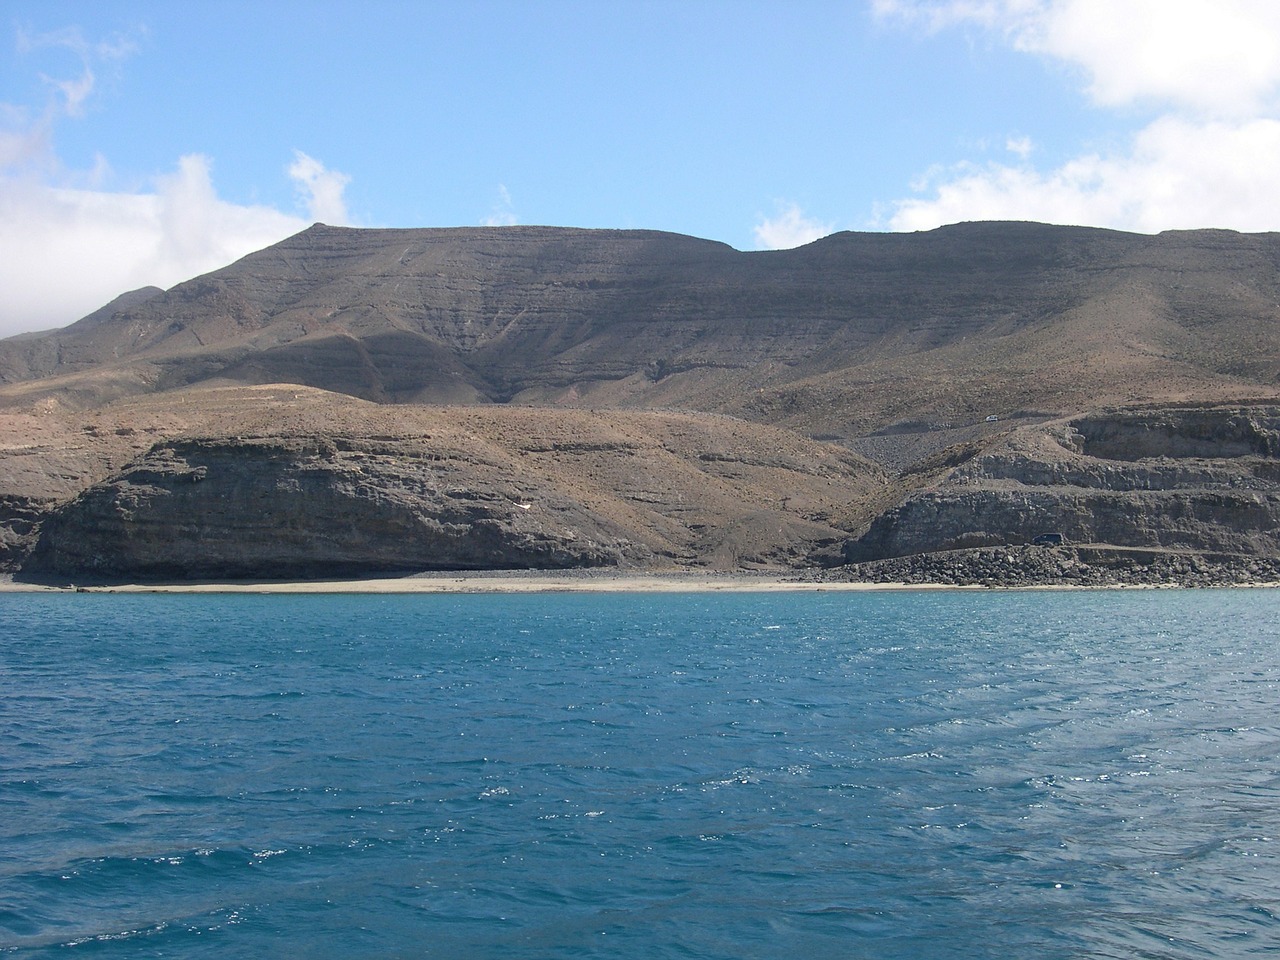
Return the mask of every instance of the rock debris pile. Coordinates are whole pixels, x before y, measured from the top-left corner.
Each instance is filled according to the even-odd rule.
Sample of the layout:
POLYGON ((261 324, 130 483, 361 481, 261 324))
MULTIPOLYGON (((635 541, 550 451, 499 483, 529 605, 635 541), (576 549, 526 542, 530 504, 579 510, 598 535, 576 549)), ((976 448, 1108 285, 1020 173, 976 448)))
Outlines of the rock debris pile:
POLYGON ((1125 550, 1110 548, 1021 546, 1006 548, 986 548, 933 553, 853 564, 824 574, 827 579, 858 582, 1004 587, 1054 586, 1081 587, 1144 586, 1207 587, 1280 583, 1280 558, 1125 550))

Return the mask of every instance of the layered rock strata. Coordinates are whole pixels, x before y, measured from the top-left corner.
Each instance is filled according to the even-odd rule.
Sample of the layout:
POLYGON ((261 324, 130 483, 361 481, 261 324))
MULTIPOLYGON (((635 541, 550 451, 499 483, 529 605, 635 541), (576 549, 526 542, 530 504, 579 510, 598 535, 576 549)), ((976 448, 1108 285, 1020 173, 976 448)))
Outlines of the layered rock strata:
POLYGON ((91 488, 48 518, 24 571, 35 574, 154 578, 308 578, 403 570, 585 567, 620 563, 629 544, 578 504, 526 483, 520 487, 494 476, 486 483, 455 483, 449 463, 411 455, 397 443, 307 438, 276 438, 250 441, 185 441, 159 445, 116 477, 91 488))
POLYGON ((1205 230, 1146 235, 1028 223, 965 223, 913 234, 839 233, 793 250, 741 252, 719 243, 652 231, 536 227, 368 230, 318 226, 166 292, 139 291, 60 331, 0 341, 0 406, 53 396, 89 407, 124 396, 205 384, 290 382, 392 403, 521 403, 717 412, 848 442, 884 430, 963 430, 995 414, 1002 419, 1068 415, 1101 404, 1274 396, 1280 373, 1280 344, 1275 335, 1280 235, 1205 230))
POLYGON ((555 568, 596 566, 740 568, 801 566, 833 559, 853 529, 851 508, 891 485, 879 468, 839 447, 805 440, 787 431, 720 417, 678 414, 560 411, 510 407, 462 408, 383 406, 306 388, 264 387, 190 391, 115 404, 81 427, 77 415, 47 411, 9 420, 28 442, 0 450, 0 497, 13 497, 14 506, 0 524, 9 548, 1 560, 24 577, 126 579, 307 578, 410 570, 555 568), (149 425, 145 430, 114 426, 123 421, 149 425), (60 457, 32 455, 56 446, 60 457))
POLYGON ((962 549, 1035 543, 1102 544, 1132 548, 1270 557, 1280 554, 1280 407, 1260 406, 1117 411, 1017 430, 985 452, 958 465, 875 519, 865 534, 845 545, 845 559, 851 563, 962 549))

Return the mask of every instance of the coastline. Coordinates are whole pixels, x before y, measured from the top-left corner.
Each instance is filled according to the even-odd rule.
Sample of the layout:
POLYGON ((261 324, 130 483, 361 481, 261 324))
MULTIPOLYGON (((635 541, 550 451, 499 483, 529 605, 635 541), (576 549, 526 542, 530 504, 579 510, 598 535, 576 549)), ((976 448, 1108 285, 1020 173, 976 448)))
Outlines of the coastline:
POLYGON ((684 571, 634 572, 567 570, 561 571, 452 571, 347 579, 163 582, 63 585, 17 582, 10 576, 0 578, 0 592, 75 592, 129 594, 147 593, 312 594, 445 594, 757 592, 820 592, 918 589, 958 589, 949 585, 914 585, 902 583, 830 582, 798 578, 795 573, 711 572, 684 571))
MULTIPOLYGON (((11 575, 0 576, 0 593, 206 594, 350 594, 373 595, 412 594, 657 593, 738 593, 916 591, 952 590, 1011 591, 1198 589, 1177 584, 967 584, 856 580, 826 580, 796 572, 607 571, 569 570, 561 571, 451 571, 346 579, 158 582, 79 584, 48 584, 16 582, 11 575)), ((1280 582, 1217 584, 1224 588, 1277 588, 1280 582)))

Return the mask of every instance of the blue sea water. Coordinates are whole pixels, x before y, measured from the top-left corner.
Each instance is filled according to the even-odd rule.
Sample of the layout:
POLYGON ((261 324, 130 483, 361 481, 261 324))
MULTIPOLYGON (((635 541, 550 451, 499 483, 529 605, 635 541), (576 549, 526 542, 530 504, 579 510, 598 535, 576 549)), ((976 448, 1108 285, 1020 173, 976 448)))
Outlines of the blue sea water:
POLYGON ((618 958, 1164 958, 1272 956, 1280 941, 1280 594, 1268 591, 445 596, 0 595, 0 955, 17 957, 618 958))

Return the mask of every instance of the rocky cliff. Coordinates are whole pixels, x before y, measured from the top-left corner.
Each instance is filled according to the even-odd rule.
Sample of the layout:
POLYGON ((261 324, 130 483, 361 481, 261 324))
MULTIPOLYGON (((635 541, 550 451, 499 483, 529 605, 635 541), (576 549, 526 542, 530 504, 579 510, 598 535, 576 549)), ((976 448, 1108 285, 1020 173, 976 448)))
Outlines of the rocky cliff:
POLYGON ((890 486, 882 470, 840 447, 804 440, 789 432, 720 417, 667 413, 593 413, 505 407, 462 408, 387 407, 312 390, 280 387, 199 390, 113 405, 74 437, 70 429, 84 414, 50 409, 10 425, 30 442, 0 452, 0 493, 26 505, 0 521, 8 542, 7 565, 26 576, 71 579, 320 577, 397 570, 559 568, 601 565, 732 568, 830 563, 851 531, 849 507, 890 486), (76 446, 50 462, 59 472, 41 479, 30 449, 48 448, 53 438, 76 446), (149 426, 123 434, 110 426, 124 420, 149 426))
POLYGON ((913 493, 876 519, 867 532, 845 546, 846 560, 856 563, 910 555, 980 547, 1048 542, 1259 556, 1280 555, 1280 407, 1269 406, 1123 410, 1020 428, 913 493))
POLYGON ((404 570, 558 568, 619 564, 632 544, 583 507, 536 484, 488 474, 487 465, 462 471, 447 458, 402 442, 353 439, 280 437, 267 439, 183 441, 160 444, 112 478, 93 487, 50 516, 24 568, 25 573, 108 578, 307 578, 404 570))

